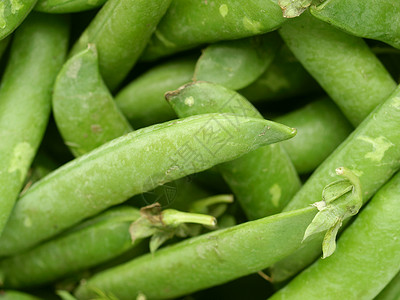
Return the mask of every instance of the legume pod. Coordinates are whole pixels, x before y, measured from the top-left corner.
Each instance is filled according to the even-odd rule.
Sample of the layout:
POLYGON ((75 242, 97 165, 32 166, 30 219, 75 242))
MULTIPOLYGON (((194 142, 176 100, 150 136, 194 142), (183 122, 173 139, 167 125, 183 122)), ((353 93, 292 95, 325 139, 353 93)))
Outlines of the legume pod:
POLYGON ((219 84, 231 89, 236 90, 243 88, 253 82, 266 70, 273 60, 282 43, 276 32, 272 33, 238 40, 218 42, 209 46, 205 49, 197 62, 193 80, 198 81, 207 81, 219 84))
POLYGON ((281 143, 291 159, 298 173, 302 174, 309 173, 319 166, 340 144, 351 132, 353 128, 338 108, 330 99, 325 98, 311 103, 299 109, 279 117, 275 119, 276 121, 292 127, 296 128, 298 132, 294 138, 281 143))
POLYGON ((0 40, 4 39, 7 36, 15 30, 22 22, 27 16, 33 8, 37 1, 38 0, 26 0, 22 1, 16 0, 4 0, 0 2, 0 40))
POLYGON ((88 48, 69 59, 64 65, 57 77, 54 88, 53 96, 52 100, 54 117, 58 128, 66 144, 75 156, 80 156, 113 139, 132 131, 132 127, 118 109, 113 98, 101 77, 98 65, 98 58, 96 49, 93 44, 89 44, 88 48))
POLYGON ((315 78, 352 124, 356 126, 378 105, 382 103, 396 88, 396 84, 387 71, 361 38, 349 35, 315 18, 306 11, 300 16, 285 23, 279 31, 286 44, 311 75, 315 78))
POLYGON ((169 6, 171 0, 108 0, 83 33, 70 52, 70 57, 85 49, 90 42, 96 45, 99 55, 100 70, 103 78, 108 87, 113 90, 118 86, 128 73, 133 66, 146 45, 157 24, 169 6))
POLYGON ((76 291, 77 299, 91 299, 96 295, 95 290, 101 291, 107 295, 112 295, 122 300, 135 298, 141 292, 148 299, 169 299, 223 283, 261 270, 293 251, 300 246, 302 235, 305 229, 316 213, 316 209, 312 207, 280 214, 253 221, 247 222, 236 226, 189 239, 169 247, 162 249, 151 255, 145 255, 124 264, 97 274, 80 285, 76 291))
POLYGON ((299 275, 287 285, 270 298, 271 300, 280 299, 288 299, 292 300, 299 299, 348 299, 371 300, 378 294, 400 269, 400 223, 398 212, 400 208, 399 194, 400 190, 400 172, 376 193, 373 199, 359 215, 351 226, 345 230, 339 240, 337 250, 330 258, 318 261, 299 275))
POLYGON ((133 132, 112 141, 68 163, 45 177, 30 188, 27 192, 17 203, 0 240, 0 255, 14 254, 31 247, 88 217, 92 216, 109 207, 120 203, 137 194, 145 192, 165 183, 206 169, 223 162, 234 159, 262 145, 269 144, 293 137, 295 133, 293 129, 277 123, 257 119, 218 114, 209 114, 156 125, 133 132))
POLYGON ((10 288, 19 288, 35 286, 51 282, 71 274, 88 269, 117 256, 136 246, 140 240, 132 243, 129 233, 129 225, 140 217, 139 210, 128 206, 124 206, 111 209, 81 225, 67 233, 57 238, 42 244, 22 254, 3 259, 0 263, 1 285, 10 288))
POLYGON ((184 58, 170 61, 160 65, 156 66, 134 80, 126 86, 116 95, 115 100, 116 104, 133 126, 135 128, 139 128, 152 125, 159 122, 164 122, 176 118, 175 113, 165 100, 164 95, 167 91, 173 90, 192 80, 196 62, 195 58, 184 58))
POLYGON ((34 8, 34 10, 47 13, 68 13, 79 12, 88 10, 96 8, 104 4, 108 0, 39 0, 34 8))
POLYGON ((191 0, 173 0, 170 7, 158 26, 154 34, 151 39, 147 48, 143 54, 142 59, 151 60, 179 51, 194 47, 206 43, 210 43, 225 40, 230 40, 252 36, 272 31, 280 26, 285 20, 282 15, 281 8, 272 0, 256 0, 251 2, 242 0, 209 0, 205 1, 191 0))
POLYGON ((17 291, 8 290, 4 291, 1 291, 0 299, 5 300, 40 300, 40 298, 21 292, 17 291))
POLYGON ((58 71, 61 67, 65 57, 68 39, 68 21, 63 17, 49 16, 33 12, 15 34, 11 49, 10 57, 2 81, 0 92, 0 219, 0 234, 3 229, 24 182, 26 174, 38 148, 45 130, 51 109, 51 90, 58 71))
MULTIPOLYGON (((400 85, 384 103, 375 109, 353 132, 316 170, 285 208, 286 211, 299 208, 321 200, 321 194, 324 186, 333 180, 337 176, 333 171, 339 166, 345 166, 356 174, 360 179, 363 196, 363 201, 366 202, 400 167, 400 137, 394 128, 400 128, 400 85)), ((303 254, 295 253, 289 258, 277 264, 274 268, 279 277, 283 278, 293 275, 313 261, 320 254, 320 240, 315 238, 314 242, 304 245, 303 254)))
MULTIPOLYGON (((234 161, 229 162, 219 167, 220 172, 236 196, 246 214, 249 219, 254 219, 280 212, 287 203, 294 195, 300 187, 300 181, 289 157, 280 145, 275 144, 257 150, 234 161)), ((191 115, 216 112, 227 113, 233 113, 243 116, 262 118, 259 112, 244 98, 239 94, 220 85, 204 82, 194 82, 175 91, 166 94, 166 98, 180 117, 186 117, 191 115)))
POLYGON ((399 300, 400 298, 400 271, 391 281, 379 294, 374 300, 399 300))
POLYGON ((381 1, 367 0, 362 2, 355 0, 325 0, 320 5, 310 7, 310 12, 316 17, 356 36, 379 40, 389 44, 396 48, 400 49, 400 23, 398 19, 400 12, 400 2, 396 0, 379 0, 381 1))

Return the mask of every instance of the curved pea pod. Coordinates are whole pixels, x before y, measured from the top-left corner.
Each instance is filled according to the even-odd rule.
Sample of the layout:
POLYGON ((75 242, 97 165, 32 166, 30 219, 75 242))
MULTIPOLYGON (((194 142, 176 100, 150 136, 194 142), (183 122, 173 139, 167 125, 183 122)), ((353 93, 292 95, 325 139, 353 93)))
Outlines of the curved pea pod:
POLYGON ((14 254, 31 247, 88 217, 92 216, 109 207, 120 203, 135 195, 151 190, 163 184, 206 169, 220 163, 234 159, 261 146, 290 138, 294 135, 293 129, 277 123, 257 119, 218 114, 208 114, 152 126, 128 134, 114 140, 64 165, 35 184, 17 203, 0 240, 0 255, 14 254))
MULTIPOLYGON (((345 166, 358 176, 360 180, 363 200, 364 204, 400 167, 400 140, 396 130, 400 125, 400 87, 398 87, 386 101, 372 112, 353 132, 321 165, 316 170, 285 208, 285 210, 289 210, 296 209, 321 200, 321 194, 324 186, 338 176, 333 171, 339 166, 345 166)), ((315 241, 304 245, 300 253, 295 253, 290 257, 275 265, 273 269, 273 274, 276 273, 282 279, 286 278, 293 275, 313 261, 320 253, 318 238, 315 241)))
POLYGON ((0 291, 0 299, 5 300, 39 300, 41 299, 36 297, 22 292, 10 290, 6 290, 4 291, 0 291))
POLYGON ((248 86, 238 91, 241 94, 247 99, 253 103, 256 103, 266 101, 273 101, 316 94, 321 92, 321 88, 293 55, 286 45, 283 45, 268 68, 266 70, 258 79, 248 86))
POLYGON ((198 81, 207 81, 219 84, 231 89, 235 90, 243 88, 256 80, 267 68, 271 63, 280 47, 282 42, 276 32, 268 34, 231 41, 225 41, 216 43, 209 46, 205 49, 197 62, 193 80, 198 81))
MULTIPOLYGON (((300 187, 300 181, 296 171, 287 154, 280 145, 276 144, 261 148, 238 159, 219 166, 219 170, 239 201, 248 218, 253 219, 264 217, 271 214, 279 213, 300 187)), ((227 113, 234 113, 241 116, 253 117, 263 119, 260 114, 247 100, 237 93, 220 85, 206 82, 194 82, 175 91, 166 94, 166 98, 180 117, 184 117, 197 114, 216 112, 227 113)))
POLYGON ((291 20, 282 26, 279 31, 285 42, 297 58, 328 94, 355 127, 378 105, 382 103, 396 88, 396 84, 387 71, 361 38, 349 35, 315 18, 307 11, 299 17, 291 20))
POLYGON ((158 251, 152 255, 145 255, 120 266, 99 273, 80 285, 76 292, 77 299, 92 299, 95 290, 101 291, 107 295, 112 295, 121 300, 134 298, 140 293, 144 294, 148 299, 169 299, 209 287, 221 284, 229 281, 261 270, 295 249, 300 245, 302 233, 315 214, 316 208, 311 207, 303 209, 284 213, 245 223, 190 239, 158 251), (242 255, 246 252, 250 255, 242 255))
POLYGON ((132 131, 132 129, 129 123, 118 109, 114 101, 99 72, 97 51, 93 44, 89 44, 88 48, 69 59, 64 65, 57 77, 54 88, 53 96, 52 100, 54 117, 58 128, 66 144, 75 156, 80 156, 113 139, 132 131))
POLYGON ((38 0, 23 0, 25 1, 17 0, 4 0, 0 2, 0 40, 4 39, 7 36, 15 30, 22 22, 27 16, 33 8, 37 1, 38 0))
POLYGON ((196 62, 194 58, 184 58, 170 61, 155 67, 151 69, 130 83, 125 87, 116 95, 115 100, 116 104, 129 121, 135 128, 139 128, 170 120, 176 118, 176 114, 166 102, 164 96, 167 91, 173 90, 180 86, 191 81, 193 76, 196 62))
POLYGON ((330 258, 318 261, 299 275, 285 287, 269 299, 373 299, 397 273, 400 269, 400 242, 397 238, 400 234, 400 220, 397 215, 400 208, 399 196, 400 190, 400 174, 398 174, 378 191, 372 200, 340 237, 337 250, 330 258))
POLYGON ((106 261, 123 253, 136 246, 139 240, 132 244, 129 232, 129 225, 140 217, 139 210, 128 206, 124 206, 111 209, 96 217, 87 221, 57 238, 42 244, 22 254, 9 257, 0 262, 0 272, 2 279, 2 286, 16 288, 35 286, 51 282, 72 274, 82 271, 106 261))
POLYGON ((148 45, 142 57, 145 60, 153 60, 160 57, 206 43, 211 43, 223 40, 229 40, 247 37, 265 33, 272 31, 279 27, 285 20, 282 15, 281 8, 272 0, 263 1, 259 0, 249 2, 242 0, 211 0, 198 2, 198 0, 173 0, 170 7, 158 26, 148 45))
POLYGON ((108 87, 112 90, 115 90, 128 73, 135 63, 147 43, 157 24, 169 6, 171 0, 108 0, 83 33, 70 52, 70 56, 74 55, 86 48, 89 43, 95 44, 99 54, 99 60, 100 70, 103 78, 108 87))
POLYGON ((39 0, 33 10, 48 13, 58 13, 56 14, 79 12, 93 9, 98 7, 104 4, 108 0, 50 0, 39 0))
POLYGON ((43 136, 50 112, 51 106, 51 90, 58 71, 61 67, 64 60, 67 47, 68 35, 68 23, 63 17, 59 18, 40 14, 32 13, 15 34, 8 63, 2 81, 0 92, 0 219, 0 233, 4 227, 16 199, 24 183, 25 177, 43 136))
POLYGON ((398 300, 400 297, 400 271, 390 282, 379 294, 376 298, 373 299, 377 300, 398 300))
POLYGON ((317 18, 341 29, 353 35, 366 38, 379 40, 400 49, 400 25, 398 18, 400 11, 400 3, 396 0, 390 0, 378 1, 369 0, 360 2, 355 0, 331 0, 325 1, 321 4, 310 8, 310 12, 317 18))
POLYGON ((351 132, 353 128, 346 118, 333 102, 328 97, 311 103, 297 110, 276 118, 277 122, 296 128, 298 133, 295 137, 282 143, 283 148, 285 149, 292 161, 298 173, 303 174, 309 173, 319 166, 346 138, 351 132))

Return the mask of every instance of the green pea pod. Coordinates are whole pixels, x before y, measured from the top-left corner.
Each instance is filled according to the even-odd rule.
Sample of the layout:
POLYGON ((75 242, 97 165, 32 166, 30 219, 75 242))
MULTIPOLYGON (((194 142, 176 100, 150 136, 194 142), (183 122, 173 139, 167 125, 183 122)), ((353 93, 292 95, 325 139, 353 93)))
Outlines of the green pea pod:
POLYGON ((71 13, 84 11, 93 9, 98 7, 104 4, 108 0, 39 0, 34 8, 34 10, 47 13, 71 13))
POLYGON ((271 63, 280 47, 282 43, 280 38, 275 32, 269 34, 231 41, 225 41, 213 44, 206 48, 197 62, 193 80, 207 81, 219 84, 231 89, 235 90, 243 88, 256 80, 267 68, 271 63))
POLYGON ((10 257, 5 259, 0 262, 0 266, 2 281, 2 286, 16 288, 35 286, 54 281, 71 274, 79 272, 106 261, 121 254, 134 247, 139 241, 132 243, 129 233, 129 225, 140 217, 139 210, 128 206, 123 207, 118 207, 105 212, 73 230, 26 252, 22 254, 10 257))
POLYGON ((0 40, 4 39, 7 36, 13 32, 22 22, 27 16, 33 8, 37 1, 38 0, 4 0, 0 2, 0 40))
MULTIPOLYGON (((288 156, 280 145, 273 145, 261 148, 237 160, 221 165, 219 169, 225 180, 233 191, 249 219, 254 219, 280 212, 287 203, 294 195, 300 187, 300 180, 288 156)), ((166 94, 166 98, 180 117, 184 117, 197 114, 216 112, 227 113, 234 113, 242 116, 262 118, 260 114, 247 100, 237 93, 220 85, 204 82, 194 82, 175 91, 166 94)))
POLYGON ((152 60, 179 51, 194 47, 206 43, 211 43, 223 40, 229 40, 247 37, 265 33, 272 31, 279 27, 285 20, 282 15, 281 7, 273 0, 240 1, 236 0, 209 0, 200 2, 197 0, 174 0, 160 23, 151 39, 147 48, 142 57, 145 60, 152 60))
POLYGON ((95 295, 95 291, 100 291, 105 294, 122 300, 135 298, 140 292, 148 299, 170 299, 209 287, 221 284, 229 281, 261 270, 300 246, 302 233, 315 214, 316 208, 310 207, 303 209, 284 213, 245 223, 190 239, 160 250, 152 255, 145 255, 122 265, 97 274, 79 286, 76 292, 77 299, 92 299, 95 295))
POLYGON ((396 84, 387 71, 361 38, 349 35, 313 17, 307 11, 299 17, 289 21, 279 31, 282 37, 297 58, 309 72, 319 83, 337 105, 352 124, 356 126, 379 104, 383 102, 396 88, 396 84))
POLYGON ((15 34, 8 63, 2 81, 0 92, 0 203, 0 234, 3 229, 17 197, 25 180, 25 177, 43 136, 51 108, 51 90, 57 74, 64 60, 67 47, 68 35, 68 23, 64 17, 59 18, 34 13, 28 18, 15 34))
POLYGON ((167 91, 173 90, 192 80, 196 61, 191 58, 185 58, 170 61, 155 67, 151 69, 133 81, 125 87, 116 95, 115 100, 117 105, 129 121, 135 128, 139 128, 170 120, 176 118, 176 114, 166 102, 164 96, 167 91))
POLYGON ((7 48, 8 45, 10 41, 10 38, 8 37, 0 41, 0 60, 2 56, 7 48))
POLYGON ((17 291, 8 290, 4 291, 0 291, 0 299, 5 300, 40 300, 40 298, 35 297, 31 295, 21 292, 17 291))
POLYGON ((53 99, 53 111, 55 120, 58 128, 66 144, 75 156, 80 156, 113 139, 132 131, 132 129, 129 123, 118 109, 109 91, 101 77, 98 65, 98 58, 96 49, 93 44, 89 44, 88 48, 69 59, 64 65, 57 77, 54 88, 53 99))
MULTIPOLYGON (((400 140, 396 130, 400 125, 400 85, 385 102, 371 113, 353 132, 320 166, 316 170, 285 208, 285 210, 293 210, 320 201, 323 188, 337 176, 333 171, 339 166, 345 166, 360 178, 364 203, 400 168, 400 140)), ((305 244, 302 250, 274 266, 273 273, 275 280, 284 279, 296 273, 313 261, 320 253, 320 238, 309 244, 305 244)))
POLYGON ((234 159, 261 146, 290 138, 294 135, 293 129, 277 123, 257 119, 218 114, 208 114, 152 126, 128 134, 114 140, 61 167, 35 184, 17 203, 0 240, 0 255, 11 255, 31 247, 88 217, 92 216, 109 207, 120 203, 135 195, 151 190, 160 185, 206 169, 223 162, 234 159))
POLYGON ((378 191, 372 200, 351 225, 340 237, 337 250, 333 256, 328 259, 318 261, 299 275, 270 299, 344 299, 373 299, 390 281, 400 269, 400 242, 397 238, 400 234, 400 220, 398 213, 400 206, 399 198, 400 188, 400 174, 398 174, 378 191), (371 274, 380 274, 373 277, 373 284, 371 284, 371 274))
POLYGON ((400 271, 391 281, 379 294, 374 300, 399 300, 400 298, 400 271))
POLYGON ((319 19, 335 26, 353 35, 361 37, 379 40, 400 49, 400 24, 397 19, 400 13, 400 2, 396 0, 389 0, 379 1, 369 0, 360 2, 356 0, 328 0, 319 5, 311 7, 310 12, 319 19))
POLYGON ((268 101, 274 101, 278 100, 311 95, 321 92, 321 88, 293 55, 285 44, 283 45, 271 64, 263 74, 254 82, 245 88, 238 91, 241 94, 247 99, 253 103, 268 101))
POLYGON ((89 43, 95 44, 99 54, 99 60, 100 70, 103 78, 108 87, 113 90, 118 86, 128 73, 135 63, 147 43, 157 24, 169 6, 171 0, 108 0, 83 33, 70 52, 70 57, 85 49, 89 43))
POLYGON ((282 116, 275 119, 276 121, 297 129, 298 133, 294 138, 284 142, 282 144, 292 161, 297 171, 301 174, 310 173, 322 163, 340 144, 350 134, 353 129, 351 125, 333 102, 329 99, 325 98, 311 103, 297 110, 282 116))

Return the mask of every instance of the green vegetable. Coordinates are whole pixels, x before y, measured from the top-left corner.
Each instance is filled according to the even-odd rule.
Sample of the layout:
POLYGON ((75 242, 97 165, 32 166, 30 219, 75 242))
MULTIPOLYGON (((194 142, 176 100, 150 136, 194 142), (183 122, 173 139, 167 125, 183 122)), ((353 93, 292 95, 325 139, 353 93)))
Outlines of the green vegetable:
POLYGON ((108 0, 39 0, 34 8, 34 10, 42 12, 51 13, 66 13, 79 12, 96 8, 104 4, 108 0))
POLYGON ((209 114, 161 124, 139 130, 116 139, 64 165, 35 184, 17 203, 0 240, 0 255, 14 254, 31 247, 88 217, 92 216, 109 207, 125 201, 130 197, 153 189, 159 185, 206 169, 218 164, 238 157, 261 146, 290 138, 294 135, 293 129, 270 121, 218 114, 209 114))
POLYGON ((396 84, 379 60, 375 56, 362 39, 347 34, 323 22, 316 19, 306 11, 299 17, 291 20, 282 26, 279 31, 286 44, 307 70, 318 82, 342 111, 351 123, 356 126, 378 105, 382 103, 396 88, 396 84))
POLYGON ((377 300, 399 300, 400 298, 400 271, 390 282, 379 294, 376 298, 373 299, 377 300))
POLYGON ((257 104, 260 102, 273 101, 293 98, 296 97, 309 96, 320 92, 321 88, 293 55, 285 44, 283 45, 271 64, 263 74, 253 83, 247 87, 238 91, 241 94, 250 101, 257 104))
POLYGON ((242 38, 270 32, 282 25, 285 20, 282 15, 280 7, 276 4, 274 0, 255 0, 250 2, 242 0, 209 0, 205 1, 191 0, 173 0, 170 7, 158 26, 147 47, 142 57, 145 60, 152 60, 179 51, 195 47, 202 44, 215 42, 223 40, 229 40, 242 38))
POLYGON ((104 80, 108 87, 112 90, 115 90, 131 69, 140 55, 159 21, 164 14, 172 0, 108 0, 83 33, 70 52, 70 57, 87 48, 88 43, 92 43, 96 45, 99 55, 100 71, 104 80))
POLYGON ((42 139, 51 109, 51 89, 57 74, 65 58, 68 36, 68 23, 64 17, 49 16, 33 12, 15 34, 9 59, 0 89, 0 209, 0 234, 3 229, 24 182, 27 172, 42 139))
POLYGON ((279 117, 275 119, 276 121, 297 129, 297 135, 292 139, 283 142, 282 145, 291 159, 297 171, 301 174, 309 173, 319 166, 340 144, 351 132, 353 128, 334 103, 329 99, 324 98, 311 103, 299 109, 279 117))
POLYGON ((400 49, 400 24, 397 19, 400 13, 400 2, 396 0, 383 0, 379 1, 369 0, 364 1, 350 0, 331 0, 323 1, 321 5, 311 7, 310 12, 316 17, 356 36, 379 40, 389 44, 396 48, 400 49))
MULTIPOLYGON (((400 167, 400 140, 397 131, 392 129, 400 126, 400 85, 382 105, 375 109, 337 149, 321 164, 285 208, 286 211, 300 208, 315 202, 320 201, 323 188, 338 176, 332 172, 339 166, 344 166, 359 177, 364 203, 371 198, 374 194, 400 167)), ((316 241, 304 246, 303 253, 296 253, 282 262, 273 267, 273 277, 283 279, 294 274, 312 262, 320 253, 320 239, 316 239, 316 241)))
POLYGON ((10 41, 10 37, 8 37, 0 41, 0 59, 6 50, 8 46, 10 41))
POLYGON ((5 300, 39 300, 39 298, 33 296, 22 292, 9 290, 5 290, 7 291, 0 291, 0 299, 5 300))
POLYGON ((27 16, 33 8, 37 0, 2 0, 0 3, 0 41, 6 37, 14 31, 22 22, 27 16))
POLYGON ((54 88, 53 99, 53 111, 55 120, 58 128, 66 144, 75 156, 80 156, 113 139, 132 131, 131 126, 118 109, 115 104, 113 98, 102 79, 99 71, 97 54, 95 46, 90 43, 87 49, 74 56, 65 63, 57 78, 54 88))
POLYGON ((207 81, 219 84, 231 89, 235 90, 243 88, 256 80, 267 68, 270 65, 281 45, 282 41, 276 33, 269 34, 231 41, 225 41, 213 44, 206 48, 197 62, 193 80, 202 81, 207 81))
POLYGON ((159 122, 164 122, 176 118, 176 114, 166 102, 164 96, 167 91, 173 90, 192 80, 196 61, 192 58, 182 58, 173 60, 156 66, 134 80, 126 86, 116 95, 115 100, 117 105, 135 129, 152 125, 159 122))
POLYGON ((337 251, 330 258, 318 261, 299 275, 292 281, 273 296, 270 300, 284 299, 373 299, 400 269, 400 244, 397 238, 400 234, 400 219, 398 215, 400 204, 398 196, 400 192, 400 174, 398 174, 383 187, 379 191, 350 227, 346 230, 340 238, 337 251))
MULTIPOLYGON (((257 150, 234 161, 219 166, 219 170, 239 201, 248 219, 256 219, 280 212, 287 203, 294 195, 300 187, 300 180, 288 156, 280 145, 275 144, 257 150)), ((260 114, 247 100, 237 93, 220 85, 204 82, 194 82, 166 95, 167 99, 180 117, 186 117, 192 115, 217 112, 226 113, 234 113, 240 116, 262 118, 260 114)))
POLYGON ((316 208, 310 207, 304 209, 288 212, 249 222, 186 240, 174 245, 160 250, 155 253, 142 256, 127 263, 99 273, 81 284, 76 291, 77 299, 92 299, 96 295, 95 291, 100 291, 106 295, 116 297, 120 300, 131 299, 141 293, 148 299, 167 299, 176 297, 219 284, 259 271, 292 252, 300 246, 302 235, 316 212, 316 208))

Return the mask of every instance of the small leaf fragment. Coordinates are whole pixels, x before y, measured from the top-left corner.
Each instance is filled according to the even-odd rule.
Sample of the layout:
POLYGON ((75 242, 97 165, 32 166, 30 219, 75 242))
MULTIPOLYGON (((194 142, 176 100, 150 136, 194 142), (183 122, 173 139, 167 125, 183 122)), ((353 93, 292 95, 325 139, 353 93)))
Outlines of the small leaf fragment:
POLYGON ((278 3, 281 8, 283 13, 283 17, 288 18, 293 18, 299 16, 311 5, 312 1, 313 0, 279 0, 278 3))

